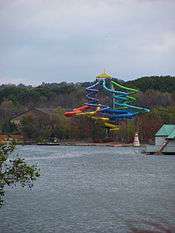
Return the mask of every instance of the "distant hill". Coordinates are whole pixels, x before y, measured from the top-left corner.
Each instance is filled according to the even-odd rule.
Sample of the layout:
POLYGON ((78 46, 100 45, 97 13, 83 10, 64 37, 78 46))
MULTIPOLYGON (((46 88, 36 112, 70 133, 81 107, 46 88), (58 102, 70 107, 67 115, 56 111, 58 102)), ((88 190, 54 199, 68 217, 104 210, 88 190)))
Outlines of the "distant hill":
MULTIPOLYGON (((1 104, 5 101, 11 101, 15 106, 20 108, 22 106, 26 108, 32 107, 43 108, 47 108, 60 106, 68 109, 83 104, 85 101, 86 103, 85 90, 86 87, 92 84, 91 82, 77 83, 69 83, 64 82, 60 83, 43 83, 42 85, 35 87, 30 86, 26 86, 22 84, 18 85, 1 85, 0 88, 0 109, 1 107, 5 108, 1 104)), ((121 80, 114 79, 115 81, 127 86, 134 87, 144 92, 148 90, 159 91, 163 97, 163 92, 169 92, 169 95, 175 96, 175 77, 167 76, 152 76, 150 77, 145 77, 139 78, 135 80, 125 82, 121 80)), ((172 98, 171 97, 166 98, 172 98)))
POLYGON ((135 80, 129 81, 128 80, 125 84, 131 87, 135 87, 144 92, 147 90, 151 89, 152 90, 156 90, 162 92, 168 92, 170 93, 175 92, 175 77, 171 76, 144 76, 146 77, 142 77, 135 80))

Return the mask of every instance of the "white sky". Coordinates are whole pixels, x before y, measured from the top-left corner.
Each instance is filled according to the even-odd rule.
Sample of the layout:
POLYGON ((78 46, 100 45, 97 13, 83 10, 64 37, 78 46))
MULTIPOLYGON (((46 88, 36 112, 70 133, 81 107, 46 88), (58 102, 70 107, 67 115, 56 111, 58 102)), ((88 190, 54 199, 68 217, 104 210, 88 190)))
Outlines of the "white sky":
POLYGON ((96 74, 100 73, 104 68, 115 77, 126 80, 133 79, 147 75, 175 75, 175 0, 66 0, 0 0, 0 83, 20 83, 37 85, 42 82, 52 82, 71 81, 76 82, 91 81, 95 79, 96 74))

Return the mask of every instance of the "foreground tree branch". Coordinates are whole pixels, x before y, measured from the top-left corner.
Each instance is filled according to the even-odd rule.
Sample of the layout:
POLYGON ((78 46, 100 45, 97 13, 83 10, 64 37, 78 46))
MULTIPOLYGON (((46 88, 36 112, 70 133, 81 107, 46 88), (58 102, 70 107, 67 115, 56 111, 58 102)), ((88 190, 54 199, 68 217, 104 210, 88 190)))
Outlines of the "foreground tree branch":
POLYGON ((13 160, 9 159, 9 156, 15 148, 16 147, 12 144, 8 144, 10 145, 1 145, 0 148, 0 207, 2 206, 4 198, 5 190, 4 192, 4 187, 7 186, 16 185, 18 182, 22 187, 27 186, 30 188, 33 186, 33 181, 34 181, 40 176, 39 171, 39 169, 34 165, 30 165, 26 163, 24 159, 18 158, 17 158, 13 160))

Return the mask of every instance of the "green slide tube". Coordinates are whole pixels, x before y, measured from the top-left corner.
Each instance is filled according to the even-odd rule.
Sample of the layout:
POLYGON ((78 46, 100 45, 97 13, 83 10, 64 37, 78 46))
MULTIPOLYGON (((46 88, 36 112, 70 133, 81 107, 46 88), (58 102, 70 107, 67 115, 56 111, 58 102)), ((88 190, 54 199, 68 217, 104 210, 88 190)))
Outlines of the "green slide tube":
POLYGON ((139 90, 127 87, 124 86, 120 84, 113 81, 110 82, 113 84, 113 85, 123 89, 127 90, 131 93, 138 93, 139 91, 139 90))

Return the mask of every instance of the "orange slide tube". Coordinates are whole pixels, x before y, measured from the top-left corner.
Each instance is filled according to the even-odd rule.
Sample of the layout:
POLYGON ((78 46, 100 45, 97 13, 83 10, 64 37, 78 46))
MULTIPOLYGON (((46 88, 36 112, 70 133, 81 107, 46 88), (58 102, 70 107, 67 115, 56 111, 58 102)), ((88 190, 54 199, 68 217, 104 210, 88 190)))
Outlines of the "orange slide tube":
POLYGON ((63 114, 67 117, 71 117, 77 115, 77 114, 85 111, 91 108, 90 106, 85 105, 74 109, 72 110, 74 111, 66 112, 63 114))

